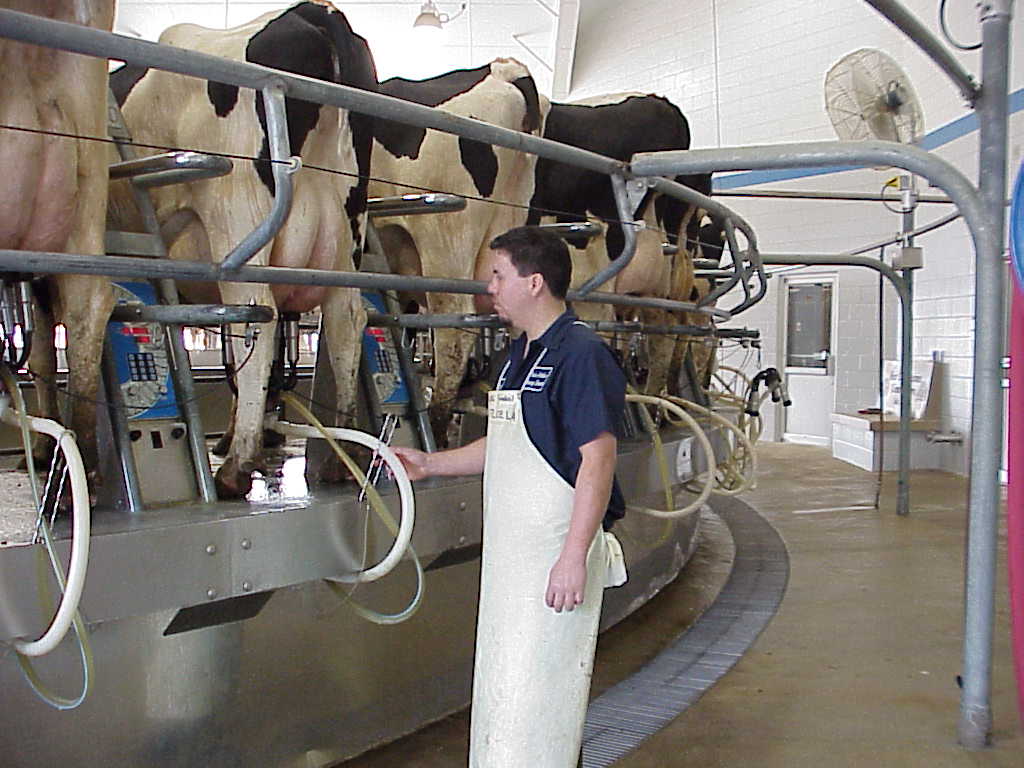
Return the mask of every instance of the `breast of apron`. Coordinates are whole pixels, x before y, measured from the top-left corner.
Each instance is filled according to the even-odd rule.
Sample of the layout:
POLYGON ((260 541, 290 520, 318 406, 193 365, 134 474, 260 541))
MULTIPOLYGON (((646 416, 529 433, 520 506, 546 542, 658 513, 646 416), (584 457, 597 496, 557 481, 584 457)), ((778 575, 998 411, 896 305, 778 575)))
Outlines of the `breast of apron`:
POLYGON ((544 603, 549 573, 561 553, 571 518, 574 489, 550 466, 530 439, 523 419, 522 392, 501 390, 489 393, 489 416, 484 479, 483 545, 473 693, 469 766, 473 768, 575 768, 580 748, 607 565, 604 532, 599 529, 589 549, 584 603, 573 610, 556 613, 544 603))

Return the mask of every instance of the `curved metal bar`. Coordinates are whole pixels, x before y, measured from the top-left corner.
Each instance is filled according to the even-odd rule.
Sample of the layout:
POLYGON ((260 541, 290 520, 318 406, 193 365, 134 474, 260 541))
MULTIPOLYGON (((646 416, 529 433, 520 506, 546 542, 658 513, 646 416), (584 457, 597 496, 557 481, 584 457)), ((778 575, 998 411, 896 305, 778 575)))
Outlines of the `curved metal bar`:
POLYGON ((280 86, 270 85, 261 90, 265 110, 266 126, 271 166, 275 186, 273 204, 266 218, 229 253, 220 265, 220 269, 225 272, 236 270, 250 260, 256 253, 270 242, 282 227, 290 211, 293 194, 291 178, 290 151, 286 120, 284 91, 280 86))
POLYGON ((702 307, 712 302, 742 281, 746 298, 741 304, 729 311, 736 314, 751 306, 762 298, 767 292, 766 278, 764 271, 757 258, 757 238, 752 226, 741 216, 712 198, 675 181, 661 176, 648 178, 648 186, 662 193, 671 195, 704 208, 709 214, 723 222, 734 258, 734 268, 733 273, 725 288, 714 292, 697 304, 702 307), (739 229, 748 241, 748 252, 752 262, 748 269, 743 266, 742 253, 739 249, 735 239, 735 229, 739 229), (761 275, 761 288, 752 300, 746 282, 751 274, 751 269, 761 275))
POLYGON ((738 283, 742 285, 745 295, 744 305, 750 298, 750 291, 747 282, 747 272, 743 266, 743 259, 735 235, 735 229, 732 221, 727 219, 723 224, 730 251, 733 255, 733 271, 729 279, 725 281, 698 301, 698 306, 708 306, 729 291, 738 283))
POLYGON ((234 163, 228 158, 196 152, 170 152, 111 164, 109 169, 110 179, 132 178, 137 186, 144 188, 150 188, 223 176, 231 172, 234 163))
POLYGON ((866 2, 903 32, 920 47, 922 51, 938 65, 954 83, 968 104, 973 106, 979 96, 980 88, 970 74, 964 69, 953 55, 931 31, 899 3, 892 0, 866 0, 866 2))
POLYGON ((629 205, 624 176, 618 174, 612 174, 610 178, 616 203, 619 221, 624 237, 623 250, 617 258, 583 284, 576 293, 578 298, 584 297, 610 280, 624 269, 635 255, 637 239, 636 227, 634 223, 634 212, 629 205))
POLYGON ((685 150, 636 154, 630 165, 632 172, 639 175, 667 175, 704 173, 713 171, 846 166, 868 167, 878 165, 900 167, 927 178, 946 192, 962 212, 970 227, 979 252, 987 252, 998 245, 977 191, 964 175, 948 162, 914 146, 882 141, 844 142, 811 142, 701 150, 685 150))
POLYGON ((411 194, 391 197, 371 198, 367 200, 367 213, 371 218, 454 212, 464 210, 466 206, 466 199, 458 195, 443 193, 427 193, 425 194, 411 194))

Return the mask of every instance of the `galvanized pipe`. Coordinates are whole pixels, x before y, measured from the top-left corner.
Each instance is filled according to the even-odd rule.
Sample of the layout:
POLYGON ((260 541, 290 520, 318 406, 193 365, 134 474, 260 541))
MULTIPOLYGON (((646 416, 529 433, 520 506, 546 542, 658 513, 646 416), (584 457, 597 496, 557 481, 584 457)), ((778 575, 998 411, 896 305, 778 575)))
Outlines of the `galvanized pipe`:
POLYGON ((1002 255, 1005 227, 1008 96, 1008 73, 1011 0, 995 0, 982 4, 982 89, 977 105, 979 124, 979 188, 990 231, 985 247, 977 249, 975 280, 975 307, 973 395, 970 466, 969 510, 962 687, 957 733, 959 741, 966 749, 981 749, 989 743, 992 726, 991 688, 996 560, 999 506, 999 477, 1003 414, 1001 384, 1001 363, 1005 321, 1003 290, 1002 255))
POLYGON ((445 193, 426 193, 377 198, 368 198, 367 203, 367 214, 371 218, 428 214, 463 211, 466 206, 466 199, 457 195, 445 193))
POLYGON ((949 163, 915 146, 882 141, 811 142, 702 150, 685 150, 638 154, 632 159, 631 168, 636 175, 693 174, 714 171, 822 167, 838 165, 873 166, 878 165, 900 167, 924 177, 945 191, 960 209, 971 231, 977 253, 986 252, 987 248, 999 248, 998 242, 978 192, 962 173, 949 163))
MULTIPOLYGON (((508 325, 496 315, 432 314, 401 314, 367 313, 367 325, 373 327, 395 327, 420 329, 441 328, 502 328, 508 325)), ((651 325, 633 322, 582 321, 596 330, 606 332, 646 333, 658 335, 676 335, 715 336, 723 338, 756 339, 760 337, 760 332, 756 330, 740 329, 721 329, 709 326, 677 325, 651 325)))
POLYGON ((603 231, 601 225, 594 221, 585 221, 581 222, 569 222, 545 224, 538 225, 540 229, 551 232, 563 238, 592 238, 601 235, 603 231))
MULTIPOLYGON (((169 279, 203 282, 229 282, 346 287, 383 291, 410 291, 486 295, 488 285, 482 281, 397 275, 367 272, 336 272, 318 269, 244 266, 225 275, 221 274, 218 265, 207 262, 166 260, 124 256, 104 256, 0 249, 0 271, 22 271, 43 274, 76 274, 105 275, 117 278, 169 279)), ((581 297, 571 290, 566 299, 625 306, 634 306, 706 314, 721 320, 729 320, 732 316, 728 311, 715 308, 699 308, 691 302, 597 292, 581 297)))
POLYGON ((624 237, 624 242, 622 251, 613 261, 584 283, 576 293, 578 298, 582 298, 606 283, 622 271, 632 259, 636 251, 637 237, 636 226, 634 222, 634 211, 629 204, 624 176, 617 174, 612 174, 610 179, 615 199, 620 226, 624 237))
POLYGON ((225 257, 219 266, 222 272, 234 271, 246 263, 271 241, 281 228, 290 213, 293 196, 291 175, 295 170, 290 161, 290 145, 287 128, 284 90, 276 85, 269 85, 261 90, 264 108, 271 166, 275 187, 272 207, 266 217, 225 257))
POLYGON ((973 106, 980 95, 980 89, 970 74, 966 71, 938 38, 900 3, 895 0, 866 0, 866 2, 908 36, 952 80, 968 104, 973 106))
POLYGON ((132 178, 136 186, 142 188, 150 188, 222 176, 231 172, 233 164, 229 158, 189 151, 163 153, 147 157, 113 163, 109 168, 110 179, 132 178))
POLYGON ((911 410, 910 393, 910 368, 912 361, 912 297, 910 286, 897 271, 879 259, 841 254, 762 254, 764 264, 796 265, 805 266, 815 265, 864 267, 877 271, 888 279, 895 289, 900 300, 901 314, 901 349, 902 361, 901 379, 905 391, 901 392, 899 422, 900 457, 898 475, 897 514, 903 516, 909 514, 910 497, 909 492, 909 480, 910 466, 909 457, 911 410))
MULTIPOLYGON (((810 200, 847 201, 878 202, 900 202, 900 198, 896 193, 891 195, 870 193, 848 192, 800 191, 792 190, 773 190, 767 189, 749 190, 731 189, 729 190, 715 190, 712 194, 716 197, 731 197, 810 200)), ((918 195, 918 202, 925 203, 953 204, 947 196, 933 195, 918 195)))
POLYGON ((209 305, 205 304, 189 305, 176 304, 168 305, 120 304, 113 309, 110 317, 111 321, 128 322, 146 322, 194 326, 219 325, 230 323, 269 323, 275 318, 273 308, 257 305, 209 305))

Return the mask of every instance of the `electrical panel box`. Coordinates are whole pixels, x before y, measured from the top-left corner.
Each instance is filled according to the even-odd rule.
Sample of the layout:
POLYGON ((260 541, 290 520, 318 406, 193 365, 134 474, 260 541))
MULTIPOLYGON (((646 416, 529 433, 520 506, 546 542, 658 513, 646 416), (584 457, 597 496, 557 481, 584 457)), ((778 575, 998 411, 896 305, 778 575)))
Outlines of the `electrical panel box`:
MULTIPOLYGON (((372 384, 371 396, 375 396, 382 412, 391 412, 405 415, 408 409, 410 398, 408 390, 402 374, 393 334, 390 328, 375 327, 368 325, 364 332, 362 342, 362 358, 366 367, 367 378, 372 384)), ((366 291, 362 295, 365 309, 369 312, 386 313, 384 298, 379 293, 366 291)))
MULTIPOLYGON (((165 330, 160 323, 133 321, 129 322, 111 321, 108 326, 108 337, 119 388, 142 501, 147 505, 185 501, 197 498, 198 494, 187 436, 187 427, 181 415, 171 374, 171 365, 165 330)), ((154 287, 147 282, 124 282, 113 284, 116 304, 157 304, 154 287)))

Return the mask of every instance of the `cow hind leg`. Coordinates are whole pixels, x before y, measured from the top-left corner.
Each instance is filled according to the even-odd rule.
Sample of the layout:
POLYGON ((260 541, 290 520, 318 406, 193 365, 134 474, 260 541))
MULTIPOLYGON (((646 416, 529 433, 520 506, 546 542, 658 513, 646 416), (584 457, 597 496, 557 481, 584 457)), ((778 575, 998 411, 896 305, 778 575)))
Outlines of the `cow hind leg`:
MULTIPOLYGON (((215 481, 218 497, 224 499, 243 498, 252 486, 251 474, 262 467, 262 443, 264 416, 267 396, 267 381, 273 356, 274 338, 274 325, 270 322, 262 327, 251 348, 244 345, 244 325, 232 324, 232 342, 238 367, 236 378, 238 393, 234 416, 232 420, 233 436, 225 461, 217 471, 215 481)), ((259 305, 273 306, 273 299, 268 286, 236 284, 222 284, 223 301, 228 304, 248 304, 251 298, 259 305)))

